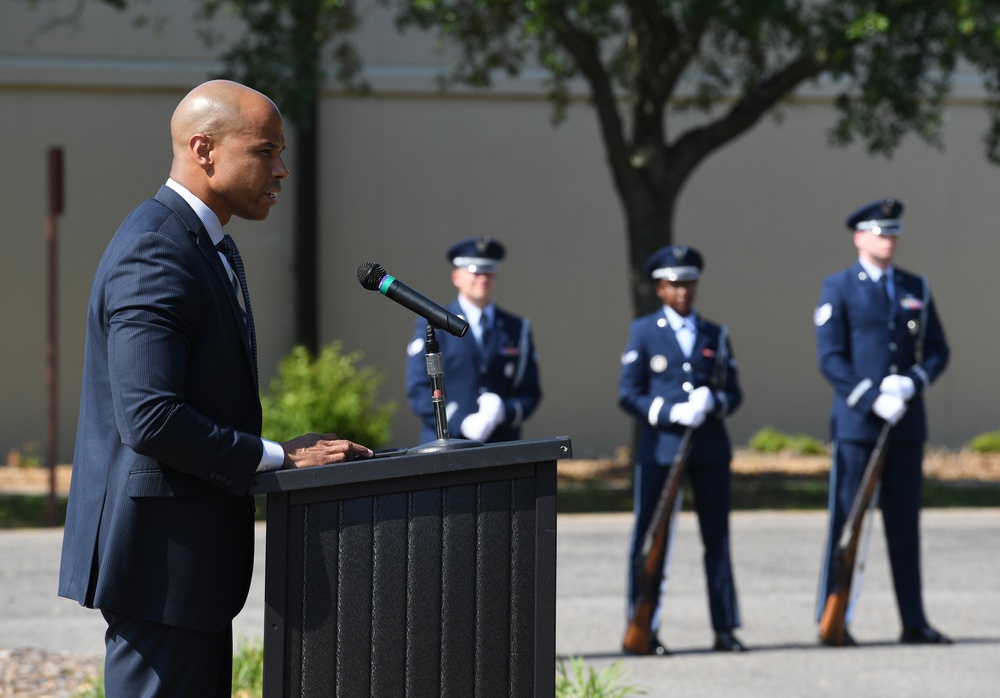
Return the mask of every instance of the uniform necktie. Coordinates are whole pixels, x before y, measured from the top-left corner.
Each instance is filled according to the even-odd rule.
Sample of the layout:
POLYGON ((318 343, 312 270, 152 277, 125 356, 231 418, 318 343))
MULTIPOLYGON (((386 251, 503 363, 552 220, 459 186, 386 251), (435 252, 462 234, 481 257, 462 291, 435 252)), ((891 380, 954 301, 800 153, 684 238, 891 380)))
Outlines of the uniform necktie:
POLYGON ((226 257, 235 274, 242 295, 245 325, 248 335, 254 367, 255 381, 258 381, 257 366, 257 347, 254 323, 243 262, 235 243, 230 234, 225 234, 218 247, 226 257))
POLYGON ((686 357, 690 357, 693 349, 695 338, 695 327, 693 321, 689 318, 684 318, 680 326, 676 332, 676 336, 681 349, 686 357))
POLYGON ((889 283, 887 274, 883 274, 879 279, 878 284, 883 300, 885 301, 886 307, 891 307, 891 304, 888 283, 889 283))
POLYGON ((480 343, 485 353, 489 344, 491 337, 491 325, 488 317, 485 312, 480 315, 480 343))

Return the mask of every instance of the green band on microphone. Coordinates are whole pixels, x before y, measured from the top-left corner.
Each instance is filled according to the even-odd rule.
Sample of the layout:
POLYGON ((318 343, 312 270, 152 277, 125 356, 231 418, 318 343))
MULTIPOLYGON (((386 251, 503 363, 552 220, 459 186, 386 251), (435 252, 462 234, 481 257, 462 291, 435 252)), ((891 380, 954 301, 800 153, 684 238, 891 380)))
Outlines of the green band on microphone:
POLYGON ((380 284, 378 290, 384 295, 386 295, 390 285, 397 280, 392 276, 387 274, 383 279, 380 284))

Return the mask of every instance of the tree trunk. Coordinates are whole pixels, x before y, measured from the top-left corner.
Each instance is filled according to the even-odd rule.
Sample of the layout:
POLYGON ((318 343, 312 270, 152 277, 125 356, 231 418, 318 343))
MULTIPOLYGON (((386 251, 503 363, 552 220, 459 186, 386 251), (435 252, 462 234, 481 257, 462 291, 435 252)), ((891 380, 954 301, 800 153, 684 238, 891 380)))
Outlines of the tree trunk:
POLYGON ((309 108, 310 116, 308 123, 297 127, 296 164, 296 191, 294 232, 295 308, 295 343, 305 346, 314 356, 318 353, 319 344, 318 334, 318 198, 317 194, 318 170, 317 158, 318 142, 317 126, 318 104, 315 95, 309 108))

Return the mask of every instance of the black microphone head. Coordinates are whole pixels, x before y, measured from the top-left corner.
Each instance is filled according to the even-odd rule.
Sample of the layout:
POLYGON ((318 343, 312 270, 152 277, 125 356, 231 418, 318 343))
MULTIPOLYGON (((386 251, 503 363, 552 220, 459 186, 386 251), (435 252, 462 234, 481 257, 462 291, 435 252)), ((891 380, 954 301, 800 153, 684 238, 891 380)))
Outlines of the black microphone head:
POLYGON ((373 262, 364 262, 357 267, 357 277, 362 286, 366 289, 371 290, 378 290, 379 286, 381 282, 387 274, 381 265, 373 262))

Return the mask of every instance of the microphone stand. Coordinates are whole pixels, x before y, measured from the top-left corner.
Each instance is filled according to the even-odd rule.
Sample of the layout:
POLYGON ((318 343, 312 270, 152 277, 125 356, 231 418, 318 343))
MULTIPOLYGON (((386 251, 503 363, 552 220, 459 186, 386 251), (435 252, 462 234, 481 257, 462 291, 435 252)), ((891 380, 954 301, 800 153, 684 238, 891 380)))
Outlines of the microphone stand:
POLYGON ((444 385, 443 359, 433 325, 428 323, 426 330, 425 357, 427 372, 431 384, 434 419, 437 438, 433 441, 408 449, 406 453, 429 453, 484 445, 482 441, 463 439, 456 439, 450 438, 448 429, 444 385))

